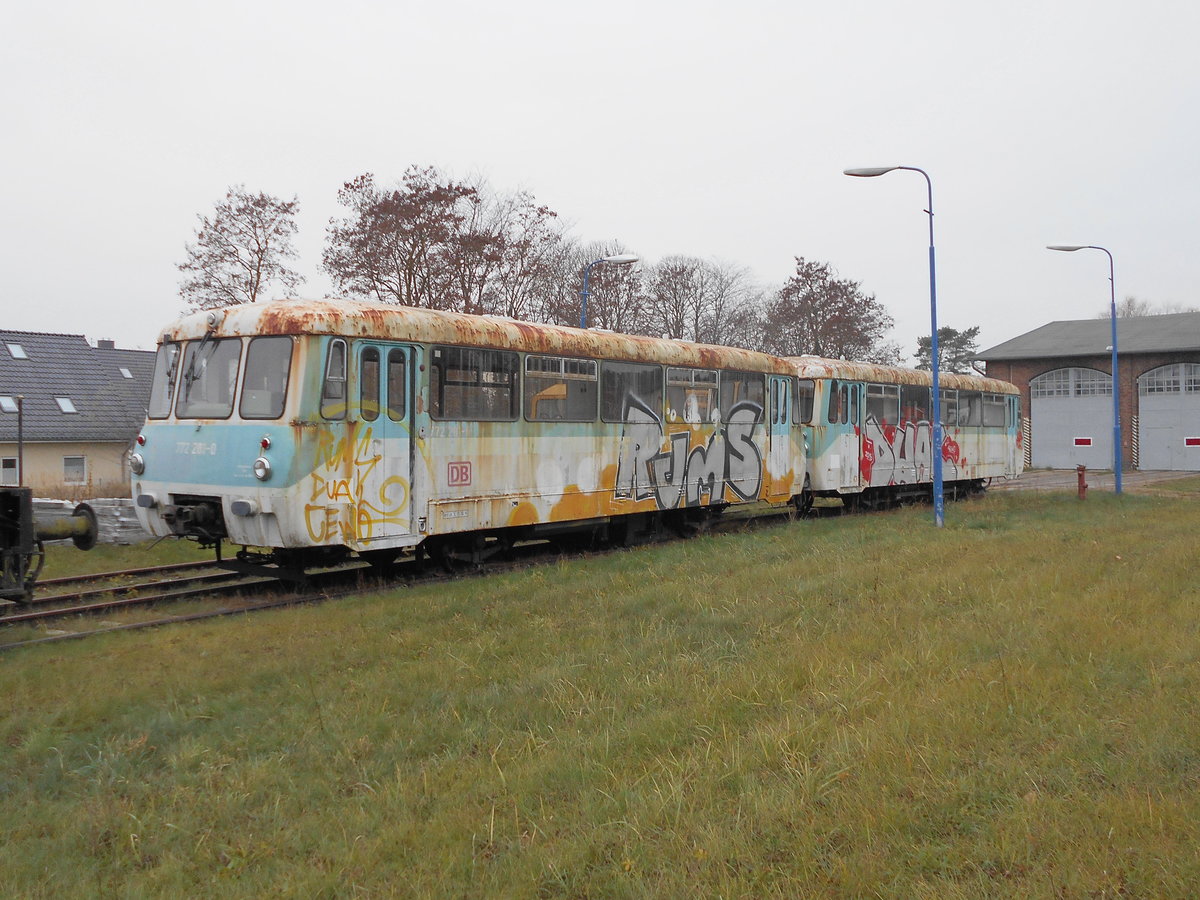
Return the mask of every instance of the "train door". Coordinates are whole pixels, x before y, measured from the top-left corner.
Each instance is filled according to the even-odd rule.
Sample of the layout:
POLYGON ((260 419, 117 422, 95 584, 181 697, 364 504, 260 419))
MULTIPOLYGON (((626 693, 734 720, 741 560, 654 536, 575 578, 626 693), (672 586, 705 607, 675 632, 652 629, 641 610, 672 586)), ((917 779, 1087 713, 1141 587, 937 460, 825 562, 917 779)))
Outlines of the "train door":
POLYGON ((840 471, 840 488, 857 490, 860 486, 861 464, 861 436, 860 397, 862 384, 846 381, 831 382, 828 411, 828 420, 834 434, 832 455, 837 459, 840 471))
POLYGON ((355 532, 359 541, 366 545, 409 533, 412 529, 411 425, 413 412, 412 375, 413 346, 361 341, 357 347, 360 423, 356 445, 355 466, 357 470, 355 532))
POLYGON ((791 494, 791 483, 796 468, 792 459, 792 445, 790 421, 792 378, 780 376, 770 376, 769 440, 768 457, 768 495, 774 497, 791 494))

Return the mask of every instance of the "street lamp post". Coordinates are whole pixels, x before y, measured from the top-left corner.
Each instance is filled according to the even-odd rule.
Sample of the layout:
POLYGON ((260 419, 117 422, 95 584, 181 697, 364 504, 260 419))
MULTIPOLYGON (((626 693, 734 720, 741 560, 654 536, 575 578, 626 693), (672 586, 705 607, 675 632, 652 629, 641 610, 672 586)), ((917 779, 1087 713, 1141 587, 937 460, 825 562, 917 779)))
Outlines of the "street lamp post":
POLYGON ((637 262, 639 258, 636 254, 617 254, 597 259, 584 266, 581 295, 581 305, 580 328, 586 330, 588 293, 588 283, 590 272, 593 266, 603 263, 614 265, 627 265, 637 262))
POLYGON ((1118 353, 1117 322, 1117 312, 1115 298, 1115 282, 1113 256, 1106 248, 1093 245, 1048 245, 1046 249, 1069 252, 1085 249, 1101 250, 1109 257, 1110 269, 1111 356, 1113 413, 1113 450, 1115 491, 1118 495, 1122 493, 1122 439, 1119 406, 1118 353))
POLYGON ((928 190, 928 207, 925 211, 929 219, 929 270, 931 333, 933 447, 932 452, 934 517, 936 527, 944 527, 943 461, 942 452, 943 439, 941 417, 937 306, 936 301, 936 287, 932 184, 928 175, 923 169, 909 166, 891 166, 887 167, 857 168, 844 170, 844 174, 856 177, 877 177, 898 169, 918 172, 926 179, 928 190))

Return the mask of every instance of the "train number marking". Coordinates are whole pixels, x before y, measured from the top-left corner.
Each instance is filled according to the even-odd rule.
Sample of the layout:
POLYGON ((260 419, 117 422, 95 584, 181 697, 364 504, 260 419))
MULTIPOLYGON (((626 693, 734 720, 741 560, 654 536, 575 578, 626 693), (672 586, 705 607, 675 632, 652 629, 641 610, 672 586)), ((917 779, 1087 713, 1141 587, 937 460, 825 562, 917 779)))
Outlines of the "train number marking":
POLYGON ((449 487, 455 487, 470 486, 472 483, 472 463, 469 461, 459 461, 447 463, 447 479, 449 487))
POLYGON ((175 452, 179 455, 206 455, 215 456, 217 452, 217 447, 216 443, 178 441, 175 446, 175 452))

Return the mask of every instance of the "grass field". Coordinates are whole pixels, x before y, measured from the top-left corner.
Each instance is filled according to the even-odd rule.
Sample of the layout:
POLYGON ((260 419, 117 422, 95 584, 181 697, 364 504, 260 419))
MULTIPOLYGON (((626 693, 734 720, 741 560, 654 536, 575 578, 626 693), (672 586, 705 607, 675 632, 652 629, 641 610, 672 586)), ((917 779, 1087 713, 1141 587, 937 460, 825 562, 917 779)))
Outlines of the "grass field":
POLYGON ((1192 498, 1014 493, 947 507, 947 528, 933 529, 928 508, 759 528, 433 587, 374 594, 320 606, 16 651, 0 656, 0 817, 5 833, 0 882, 11 896, 48 897, 1189 897, 1200 893, 1200 597, 1196 565, 1200 507, 1192 498))
POLYGON ((1184 494, 1195 494, 1200 493, 1200 476, 1195 476, 1154 483, 1153 489, 1184 494))
POLYGON ((47 544, 47 557, 41 578, 46 579, 170 564, 209 560, 213 558, 213 550, 203 550, 194 542, 170 539, 163 541, 148 541, 130 545, 98 544, 90 551, 81 551, 68 541, 47 544))

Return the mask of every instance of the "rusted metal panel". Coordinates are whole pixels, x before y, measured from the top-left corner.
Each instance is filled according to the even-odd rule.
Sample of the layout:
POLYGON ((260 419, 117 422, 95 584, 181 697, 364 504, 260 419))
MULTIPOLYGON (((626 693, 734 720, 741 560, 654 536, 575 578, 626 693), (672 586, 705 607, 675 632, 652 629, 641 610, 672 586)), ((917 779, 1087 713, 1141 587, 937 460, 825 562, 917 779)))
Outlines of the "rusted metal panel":
POLYGON ((523 322, 502 317, 482 316, 347 300, 296 301, 249 304, 193 313, 177 321, 163 333, 168 340, 198 339, 211 330, 214 337, 233 335, 334 335, 409 342, 475 346, 561 356, 609 359, 698 368, 727 369, 790 374, 793 369, 786 360, 749 350, 573 327, 523 322))

